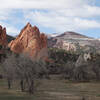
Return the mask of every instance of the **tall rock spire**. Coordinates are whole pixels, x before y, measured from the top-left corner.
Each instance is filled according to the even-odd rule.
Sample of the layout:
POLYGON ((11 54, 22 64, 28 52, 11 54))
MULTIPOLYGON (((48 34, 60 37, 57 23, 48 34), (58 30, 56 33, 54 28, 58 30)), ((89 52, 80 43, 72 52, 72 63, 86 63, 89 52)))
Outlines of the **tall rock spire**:
POLYGON ((40 32, 38 28, 39 27, 34 26, 33 28, 32 26, 29 22, 21 31, 17 38, 9 43, 9 46, 12 51, 16 53, 23 53, 27 54, 32 57, 36 57, 35 58, 38 56, 39 58, 42 58, 40 57, 39 56, 41 56, 40 52, 44 49, 46 50, 44 53, 47 53, 47 37, 43 34, 40 34, 40 32))
POLYGON ((0 45, 5 46, 9 43, 7 41, 6 28, 2 28, 1 24, 0 27, 0 45))

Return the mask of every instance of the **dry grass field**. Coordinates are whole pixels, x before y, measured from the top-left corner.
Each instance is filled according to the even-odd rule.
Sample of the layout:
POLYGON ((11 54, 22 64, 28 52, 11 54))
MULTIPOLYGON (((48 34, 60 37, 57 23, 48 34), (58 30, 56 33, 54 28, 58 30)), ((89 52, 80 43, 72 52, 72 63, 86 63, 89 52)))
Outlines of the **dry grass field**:
POLYGON ((98 82, 92 82, 78 83, 74 83, 67 80, 60 80, 56 75, 56 77, 54 76, 51 80, 43 79, 39 80, 39 82, 36 82, 40 85, 37 85, 37 87, 35 91, 35 94, 34 95, 30 95, 26 93, 22 93, 18 88, 16 90, 17 84, 15 88, 14 86, 13 89, 9 90, 7 88, 7 82, 6 84, 5 80, 0 80, 0 100, 100 100, 100 83, 98 82))

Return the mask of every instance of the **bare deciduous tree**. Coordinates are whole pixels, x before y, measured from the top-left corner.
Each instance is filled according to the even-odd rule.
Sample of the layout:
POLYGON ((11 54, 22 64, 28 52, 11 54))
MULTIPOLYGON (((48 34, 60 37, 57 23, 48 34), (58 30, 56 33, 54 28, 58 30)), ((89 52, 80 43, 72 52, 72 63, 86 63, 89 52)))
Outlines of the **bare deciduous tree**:
POLYGON ((34 92, 34 82, 37 77, 38 79, 38 76, 46 75, 44 76, 48 77, 47 71, 46 67, 45 62, 38 60, 38 61, 36 60, 34 61, 27 56, 23 55, 24 54, 19 55, 11 54, 11 56, 10 54, 4 62, 3 65, 3 69, 5 78, 7 78, 8 82, 8 87, 11 88, 11 83, 13 79, 20 80, 20 86, 22 91, 25 91, 26 88, 30 94, 33 94, 34 92))
POLYGON ((17 66, 16 60, 15 59, 15 55, 7 55, 7 59, 3 62, 3 68, 2 66, 3 72, 3 76, 7 79, 8 83, 8 87, 10 90, 12 82, 12 81, 15 77, 15 69, 17 66))

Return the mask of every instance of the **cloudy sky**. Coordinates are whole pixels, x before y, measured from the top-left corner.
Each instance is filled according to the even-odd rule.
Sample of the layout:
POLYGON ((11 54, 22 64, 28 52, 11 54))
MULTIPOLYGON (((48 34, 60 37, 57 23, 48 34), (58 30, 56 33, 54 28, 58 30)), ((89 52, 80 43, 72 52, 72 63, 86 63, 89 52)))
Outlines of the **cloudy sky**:
POLYGON ((7 33, 14 36, 19 34, 20 30, 25 26, 27 22, 29 22, 33 25, 34 25, 38 26, 41 32, 44 32, 49 34, 52 33, 62 33, 66 31, 73 31, 78 32, 85 35, 93 37, 100 38, 100 0, 2 0, 2 2, 0 2, 0 24, 7 28, 7 33))

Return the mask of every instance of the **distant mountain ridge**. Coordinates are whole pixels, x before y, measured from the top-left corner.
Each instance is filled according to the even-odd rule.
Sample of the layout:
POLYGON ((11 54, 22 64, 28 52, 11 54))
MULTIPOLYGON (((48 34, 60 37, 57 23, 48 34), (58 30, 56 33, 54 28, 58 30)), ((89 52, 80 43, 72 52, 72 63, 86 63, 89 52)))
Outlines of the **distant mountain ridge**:
POLYGON ((70 38, 76 38, 74 37, 81 38, 90 38, 84 35, 82 35, 78 33, 70 31, 67 32, 64 32, 64 33, 57 36, 57 37, 61 37, 66 36, 70 38))
POLYGON ((94 49, 99 50, 100 50, 100 41, 96 39, 83 35, 75 32, 73 32, 67 31, 69 32, 65 32, 61 34, 54 37, 52 37, 49 39, 48 40, 48 47, 52 47, 55 48, 53 47, 58 48, 64 49, 68 51, 69 51, 73 50, 71 51, 76 51, 84 48, 84 49, 88 50, 86 49, 89 48, 88 51, 92 48, 94 51, 94 49))

